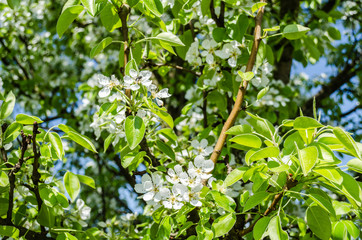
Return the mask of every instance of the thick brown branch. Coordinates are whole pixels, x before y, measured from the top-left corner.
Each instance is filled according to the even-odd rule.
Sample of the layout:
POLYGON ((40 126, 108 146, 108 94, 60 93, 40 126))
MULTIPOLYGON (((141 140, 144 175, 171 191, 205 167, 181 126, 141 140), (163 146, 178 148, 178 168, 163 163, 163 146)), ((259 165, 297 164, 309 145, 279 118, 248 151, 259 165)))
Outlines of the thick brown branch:
POLYGON ((203 117, 203 127, 206 129, 208 127, 207 114, 207 98, 208 92, 205 90, 203 90, 203 103, 202 107, 203 117))
POLYGON ((159 161, 158 160, 151 152, 148 146, 146 138, 143 138, 140 144, 141 150, 146 152, 146 154, 151 160, 153 167, 156 167, 160 165, 159 161))
MULTIPOLYGON (((226 132, 229 128, 233 126, 240 111, 242 107, 242 104, 244 100, 246 90, 248 85, 248 81, 243 81, 240 85, 235 103, 231 112, 223 127, 211 157, 211 160, 216 163, 224 145, 227 137, 226 132)), ((259 10, 255 20, 254 40, 250 56, 245 71, 247 72, 252 70, 254 66, 259 45, 261 38, 261 26, 264 10, 263 6, 259 10)), ((265 0, 261 0, 262 3, 265 0)))
POLYGON ((4 219, 0 218, 0 225, 5 226, 13 226, 19 230, 19 237, 22 236, 23 236, 28 240, 55 240, 54 238, 45 236, 38 232, 36 232, 21 226, 17 226, 11 223, 10 224, 4 219))
POLYGON ((220 16, 218 17, 215 12, 214 1, 215 0, 211 0, 210 3, 210 11, 212 19, 214 20, 218 28, 219 27, 225 27, 224 24, 224 19, 225 7, 225 3, 222 1, 221 0, 220 11, 220 16))

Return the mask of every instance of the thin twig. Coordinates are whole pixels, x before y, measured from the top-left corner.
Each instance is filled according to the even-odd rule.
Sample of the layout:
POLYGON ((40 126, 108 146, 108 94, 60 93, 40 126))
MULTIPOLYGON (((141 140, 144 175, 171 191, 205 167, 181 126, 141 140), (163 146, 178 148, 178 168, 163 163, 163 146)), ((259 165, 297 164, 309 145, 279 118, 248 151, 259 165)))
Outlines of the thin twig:
MULTIPOLYGON (((235 122, 239 112, 241 111, 246 91, 248 85, 248 81, 243 81, 240 86, 238 92, 235 104, 228 118, 223 127, 211 157, 211 160, 216 163, 223 147, 225 143, 227 137, 226 132, 229 128, 233 126, 235 122)), ((255 20, 256 21, 255 25, 254 34, 254 40, 251 52, 246 68, 246 72, 252 71, 254 66, 259 45, 261 38, 261 27, 262 19, 264 11, 263 7, 259 9, 259 10, 255 20)), ((265 0, 261 0, 261 2, 265 2, 265 0)))

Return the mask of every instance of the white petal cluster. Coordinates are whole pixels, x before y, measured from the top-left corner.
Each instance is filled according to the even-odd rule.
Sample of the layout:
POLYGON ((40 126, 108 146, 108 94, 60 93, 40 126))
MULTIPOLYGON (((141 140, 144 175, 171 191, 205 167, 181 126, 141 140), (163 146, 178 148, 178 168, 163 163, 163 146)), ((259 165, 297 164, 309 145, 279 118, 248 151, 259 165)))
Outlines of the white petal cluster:
POLYGON ((160 99, 169 98, 171 96, 168 92, 168 88, 165 88, 159 91, 157 91, 157 86, 152 84, 150 86, 149 84, 148 90, 151 94, 152 99, 155 101, 158 106, 163 106, 163 101, 160 99))
POLYGON ((215 51, 215 55, 223 59, 228 59, 228 63, 232 68, 236 67, 237 63, 237 59, 240 54, 241 56, 241 52, 239 48, 239 44, 237 41, 233 41, 224 45, 223 46, 222 50, 219 50, 215 51))
POLYGON ((167 181, 163 183, 162 176, 158 173, 146 174, 142 176, 142 182, 135 185, 135 191, 142 194, 142 197, 148 204, 153 205, 157 208, 162 204, 165 208, 178 210, 187 202, 194 206, 198 207, 202 205, 200 198, 200 193, 203 187, 202 182, 203 179, 207 179, 211 177, 210 171, 212 171, 214 167, 214 163, 210 160, 205 160, 203 156, 200 155, 195 158, 194 162, 189 162, 189 168, 185 172, 182 167, 182 166, 178 164, 172 168, 168 169, 167 175, 165 177, 167 181))
POLYGON ((152 75, 153 74, 149 71, 142 71, 138 73, 136 70, 132 69, 131 69, 129 73, 129 77, 127 74, 124 78, 125 87, 126 89, 130 89, 134 91, 139 89, 141 84, 142 86, 148 87, 152 84, 152 80, 151 82, 150 78, 152 75))
POLYGON ((121 84, 120 83, 118 79, 113 75, 112 74, 111 78, 105 76, 101 74, 98 74, 97 76, 99 84, 103 87, 102 88, 99 93, 99 97, 104 98, 110 95, 112 88, 117 86, 121 84))
POLYGON ((202 63, 201 57, 200 56, 199 47, 199 43, 197 39, 195 39, 195 40, 191 45, 186 54, 186 58, 185 58, 191 65, 196 66, 196 67, 201 65, 202 63))
POLYGON ((198 155, 207 156, 211 154, 213 150, 213 147, 209 146, 208 145, 208 141, 206 139, 202 139, 200 142, 196 139, 191 142, 191 146, 194 148, 193 151, 195 155, 198 155))

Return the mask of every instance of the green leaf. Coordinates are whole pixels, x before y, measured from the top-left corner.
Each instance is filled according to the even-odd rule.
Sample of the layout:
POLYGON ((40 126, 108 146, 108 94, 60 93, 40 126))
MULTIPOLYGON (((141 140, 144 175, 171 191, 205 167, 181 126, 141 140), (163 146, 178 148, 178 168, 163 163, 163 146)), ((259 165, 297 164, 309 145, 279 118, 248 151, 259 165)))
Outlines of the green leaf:
POLYGON ((257 100, 260 100, 264 95, 265 97, 265 95, 268 91, 269 90, 269 86, 266 87, 259 91, 259 93, 257 95, 257 100))
POLYGON ((73 173, 68 171, 64 176, 63 181, 64 181, 64 185, 72 201, 74 201, 78 195, 80 191, 80 183, 78 178, 77 175, 73 174, 73 173))
POLYGON ((181 40, 175 35, 169 32, 163 32, 159 34, 155 37, 150 38, 160 40, 166 43, 171 46, 185 46, 181 40))
POLYGON ((95 189, 95 183, 94 179, 88 176, 82 175, 77 174, 77 176, 80 182, 87 185, 92 188, 95 189))
POLYGON ((323 127, 323 125, 321 124, 316 120, 312 118, 308 117, 300 117, 296 118, 293 125, 294 129, 299 130, 313 129, 323 127))
POLYGON ((16 117, 16 121, 21 124, 27 124, 31 125, 35 123, 34 122, 40 123, 44 122, 42 120, 37 117, 33 116, 31 116, 24 114, 18 114, 16 117))
POLYGON ((243 43, 243 38, 249 26, 249 19, 247 15, 241 14, 238 18, 236 24, 231 24, 231 27, 233 31, 232 36, 232 38, 240 43, 243 43))
POLYGON ((260 148, 262 144, 262 142, 260 138, 253 134, 251 134, 245 133, 247 134, 242 134, 234 137, 228 141, 234 142, 241 145, 253 148, 260 148))
POLYGON ((288 239, 288 234, 284 231, 283 230, 281 224, 280 217, 281 216, 277 215, 270 220, 268 227, 268 233, 271 240, 281 240, 288 239))
POLYGON ((216 27, 218 28, 214 28, 212 32, 213 39, 217 42, 221 42, 225 39, 226 35, 226 29, 222 27, 216 27))
POLYGON ((347 165, 349 168, 350 169, 357 172, 362 173, 362 160, 361 160, 357 158, 353 158, 355 159, 351 159, 347 164, 347 165))
POLYGON ((9 180, 8 176, 5 172, 1 171, 0 172, 0 187, 3 188, 9 186, 9 180))
POLYGON ((235 169, 229 174, 227 176, 224 181, 224 185, 227 187, 232 185, 238 181, 242 178, 244 174, 247 169, 240 167, 235 169))
POLYGON ((144 2, 148 10, 149 9, 155 16, 160 17, 163 13, 163 8, 162 4, 160 0, 144 0, 144 2))
POLYGON ((267 233, 267 229, 270 221, 271 220, 270 217, 263 217, 256 223, 253 229, 253 235, 254 239, 259 240, 263 238, 267 233))
POLYGON ((249 81, 254 77, 254 73, 253 72, 249 72, 243 73, 242 71, 238 71, 238 75, 242 78, 243 81, 249 81))
POLYGON ((330 26, 327 30, 328 34, 332 39, 337 40, 341 40, 341 35, 340 31, 336 28, 331 26, 331 28, 330 26))
POLYGON ((4 134, 4 142, 5 144, 13 141, 20 135, 20 130, 22 129, 23 125, 17 122, 13 122, 6 130, 4 134))
POLYGON ((129 155, 124 156, 121 160, 121 163, 124 168, 126 168, 136 163, 138 163, 138 161, 146 155, 146 152, 142 151, 138 152, 135 156, 131 154, 129 155))
POLYGON ((60 136, 55 132, 51 132, 48 134, 49 140, 52 146, 56 153, 57 157, 61 160, 63 159, 64 154, 63 145, 60 136))
POLYGON ((107 2, 107 4, 101 12, 100 14, 100 18, 103 26, 105 27, 107 31, 112 32, 116 29, 122 26, 122 23, 120 19, 116 9, 111 3, 107 2))
POLYGON ((331 199, 327 199, 320 195, 315 193, 310 193, 309 196, 313 201, 325 210, 328 211, 331 216, 336 217, 336 213, 330 200, 331 199))
POLYGON ((13 238, 14 239, 20 239, 18 238, 19 236, 19 230, 13 226, 0 225, 0 236, 4 236, 13 238))
POLYGON ((330 238, 332 229, 331 224, 330 218, 327 212, 322 208, 318 206, 312 206, 307 209, 306 215, 307 223, 309 227, 316 236, 323 240, 327 240, 330 238))
POLYGON ((104 154, 107 150, 109 146, 115 138, 115 134, 113 132, 111 135, 110 133, 104 141, 104 152, 103 150, 104 154))
POLYGON ((2 104, 0 110, 0 119, 4 119, 11 115, 11 114, 13 111, 15 104, 16 99, 15 96, 12 91, 10 91, 7 96, 5 100, 2 104))
POLYGON ((145 132, 145 125, 141 117, 135 116, 128 116, 126 120, 125 121, 125 129, 126 139, 128 143, 131 150, 132 150, 137 147, 142 140, 144 136, 145 132))
POLYGON ((55 222, 55 216, 52 211, 53 210, 44 204, 42 204, 37 218, 38 223, 43 226, 48 227, 50 228, 54 226, 55 222))
POLYGON ((105 38, 99 43, 94 47, 92 49, 90 53, 90 57, 93 58, 106 48, 106 47, 112 43, 112 38, 110 37, 106 37, 108 38, 105 38))
POLYGON ((279 149, 278 147, 270 146, 272 147, 267 147, 259 150, 255 152, 247 159, 245 159, 247 164, 250 165, 251 162, 266 158, 271 157, 278 157, 279 155, 279 149))
POLYGON ((236 222, 236 218, 235 213, 230 213, 219 217, 213 222, 212 227, 214 233, 216 238, 226 234, 231 230, 235 223, 236 222))
POLYGON ((245 133, 252 133, 252 129, 250 125, 244 124, 243 125, 239 125, 231 127, 231 128, 226 131, 226 134, 235 135, 239 135, 245 133))
POLYGON ((253 13, 259 9, 260 8, 268 4, 264 2, 259 2, 261 3, 255 3, 252 7, 251 9, 252 13, 253 13))
POLYGON ((264 201, 269 195, 269 193, 267 192, 261 191, 263 192, 258 192, 253 195, 249 198, 245 204, 243 211, 243 212, 247 212, 249 210, 253 208, 264 201))
POLYGON ((95 0, 81 0, 81 1, 84 6, 93 17, 95 16, 96 11, 95 11, 96 9, 95 4, 95 0))
POLYGON ((75 142, 80 145, 95 153, 97 153, 95 146, 93 144, 89 138, 77 132, 77 131, 70 127, 63 124, 59 124, 61 125, 58 125, 59 129, 60 129, 67 134, 67 138, 68 137, 75 142))
POLYGON ((71 6, 65 9, 61 14, 57 22, 56 29, 56 30, 59 37, 60 39, 62 36, 69 26, 78 16, 84 9, 84 7, 80 5, 75 5, 77 6, 71 6))
POLYGON ((315 165, 317 161, 318 155, 318 150, 315 146, 311 146, 298 151, 298 155, 299 159, 303 172, 304 176, 307 176, 308 174, 312 169, 315 165))
POLYGON ((172 119, 171 115, 164 111, 163 111, 156 109, 150 109, 151 111, 152 112, 162 119, 170 128, 173 128, 174 126, 173 117, 172 119))
POLYGON ((338 183, 336 184, 341 184, 343 182, 343 178, 339 172, 335 169, 329 168, 330 169, 325 168, 323 169, 314 169, 313 171, 317 173, 323 177, 331 182, 338 183))
POLYGON ((352 155, 362 160, 361 156, 361 152, 360 152, 356 143, 350 135, 340 128, 339 127, 335 127, 334 129, 333 127, 333 132, 337 138, 349 152, 352 155))
POLYGON ((60 234, 59 234, 56 239, 57 240, 77 240, 79 239, 67 232, 64 232, 60 234))
POLYGON ((171 229, 171 221, 170 216, 165 216, 162 220, 159 227, 157 235, 162 239, 170 239, 171 229))
POLYGON ((210 191, 210 192, 212 196, 215 201, 216 205, 220 207, 229 212, 235 212, 234 208, 236 207, 234 200, 226 195, 214 190, 210 191))
POLYGON ((302 26, 303 25, 294 24, 290 24, 292 25, 287 25, 283 30, 283 36, 288 39, 291 40, 293 40, 298 39, 302 37, 309 31, 310 31, 310 28, 302 26))
POLYGON ((175 154, 172 148, 168 145, 162 141, 158 140, 156 140, 156 144, 157 146, 161 151, 162 152, 168 156, 173 160, 175 160, 175 154))

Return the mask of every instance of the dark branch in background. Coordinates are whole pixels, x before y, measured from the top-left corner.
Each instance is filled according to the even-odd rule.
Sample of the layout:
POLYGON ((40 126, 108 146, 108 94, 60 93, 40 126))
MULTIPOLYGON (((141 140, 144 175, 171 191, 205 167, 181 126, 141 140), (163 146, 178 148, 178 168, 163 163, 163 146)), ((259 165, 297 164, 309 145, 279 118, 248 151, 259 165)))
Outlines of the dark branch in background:
POLYGON ((208 92, 205 90, 203 90, 203 103, 202 107, 203 117, 203 126, 205 130, 208 126, 207 115, 207 98, 208 92))
MULTIPOLYGON (((230 114, 223 127, 210 159, 216 164, 219 157, 223 148, 227 137, 226 132, 229 128, 233 126, 239 113, 242 109, 242 106, 244 99, 247 87, 248 87, 248 81, 243 81, 240 86, 238 92, 235 103, 230 114)), ((256 60, 256 56, 258 51, 259 44, 261 40, 261 28, 262 20, 264 12, 264 7, 259 9, 259 10, 255 20, 254 39, 253 44, 248 62, 246 68, 246 72, 252 71, 256 60)), ((261 0, 262 3, 265 0, 261 0)))
MULTIPOLYGON (((39 189, 39 184, 41 175, 38 171, 39 167, 39 163, 40 153, 37 149, 36 135, 41 132, 38 131, 38 126, 37 122, 34 122, 33 127, 32 143, 33 149, 34 159, 33 166, 32 179, 34 186, 32 190, 36 197, 38 206, 38 211, 39 213, 43 202, 40 196, 39 189)), ((44 226, 41 226, 41 232, 44 237, 46 235, 46 231, 44 226)))
POLYGON ((353 108, 347 112, 343 113, 341 116, 341 118, 345 117, 351 114, 359 109, 361 109, 362 108, 361 104, 356 105, 354 108, 353 108))
POLYGON ((356 70, 354 69, 355 65, 355 61, 354 60, 351 64, 347 64, 343 70, 335 76, 331 78, 331 80, 328 84, 324 85, 320 91, 315 95, 307 100, 302 109, 304 114, 312 116, 311 115, 313 112, 313 98, 315 97, 317 103, 321 103, 323 99, 331 97, 329 96, 341 87, 341 86, 350 81, 352 77, 356 76, 356 70))
MULTIPOLYGON (((102 203, 102 209, 101 213, 102 221, 106 222, 106 213, 107 209, 106 206, 106 202, 105 195, 106 195, 105 191, 104 184, 101 183, 101 192, 100 192, 102 203)), ((102 172, 102 167, 101 160, 98 154, 95 154, 95 158, 97 163, 98 171, 98 173, 100 174, 100 178, 102 182, 104 179, 102 172)))
POLYGON ((212 19, 213 19, 218 27, 220 27, 224 28, 224 18, 225 8, 225 4, 222 0, 221 2, 220 7, 220 12, 219 17, 216 15, 215 10, 214 4, 214 0, 211 0, 210 3, 210 11, 212 19))
POLYGON ((7 213, 7 217, 6 220, 7 224, 12 224, 12 217, 14 202, 14 198, 15 180, 15 174, 20 171, 21 167, 24 162, 24 156, 27 149, 29 142, 30 144, 30 139, 21 131, 22 140, 21 143, 21 154, 19 160, 15 165, 10 171, 8 175, 9 177, 9 182, 10 186, 9 193, 9 205, 7 213))

